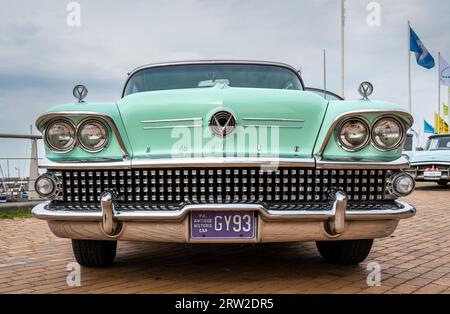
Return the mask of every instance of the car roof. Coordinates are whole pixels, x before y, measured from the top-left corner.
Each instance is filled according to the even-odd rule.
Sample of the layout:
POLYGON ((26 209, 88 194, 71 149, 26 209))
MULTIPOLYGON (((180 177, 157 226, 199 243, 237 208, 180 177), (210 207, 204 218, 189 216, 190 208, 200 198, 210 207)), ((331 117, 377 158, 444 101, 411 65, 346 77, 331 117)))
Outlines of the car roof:
POLYGON ((270 65, 282 67, 287 68, 299 74, 299 70, 288 64, 280 62, 269 61, 247 60, 230 60, 225 59, 223 60, 219 59, 217 60, 191 60, 179 61, 163 62, 147 64, 136 68, 127 74, 131 76, 131 75, 141 70, 149 68, 158 67, 179 65, 202 64, 244 64, 265 65, 270 65))
POLYGON ((437 135, 433 135, 428 138, 432 139, 437 138, 441 138, 450 137, 450 134, 441 134, 437 135))

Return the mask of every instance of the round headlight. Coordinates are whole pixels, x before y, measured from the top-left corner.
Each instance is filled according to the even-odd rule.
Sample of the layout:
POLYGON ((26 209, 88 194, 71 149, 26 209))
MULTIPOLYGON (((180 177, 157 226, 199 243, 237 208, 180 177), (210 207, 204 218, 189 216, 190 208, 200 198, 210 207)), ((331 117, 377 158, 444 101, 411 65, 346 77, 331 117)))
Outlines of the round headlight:
POLYGON ((347 120, 343 123, 339 129, 338 138, 340 144, 344 149, 352 151, 356 151, 360 150, 365 147, 369 143, 370 137, 370 133, 368 124, 364 120, 357 118, 352 118, 347 120))
POLYGON ((385 151, 393 150, 399 147, 403 141, 404 137, 404 131, 403 124, 397 120, 393 118, 382 118, 375 123, 372 130, 372 140, 375 147, 380 150, 385 151))
POLYGON ((106 126, 102 122, 95 120, 88 120, 80 125, 78 132, 78 137, 79 143, 82 147, 84 149, 90 152, 98 152, 102 150, 106 146, 108 142, 108 130, 106 126))
POLYGON ((55 195, 56 190, 57 188, 57 184, 55 180, 51 175, 47 174, 43 174, 36 180, 35 185, 35 190, 41 197, 48 198, 54 195, 55 195))
POLYGON ((58 120, 51 123, 47 128, 45 132, 45 138, 46 142, 50 149, 60 152, 68 152, 74 147, 75 143, 75 128, 71 122, 64 120, 58 120))
POLYGON ((402 173, 395 175, 391 180, 392 187, 392 191, 394 195, 399 197, 403 197, 407 196, 413 192, 415 187, 415 182, 414 178, 410 175, 406 173, 402 173))

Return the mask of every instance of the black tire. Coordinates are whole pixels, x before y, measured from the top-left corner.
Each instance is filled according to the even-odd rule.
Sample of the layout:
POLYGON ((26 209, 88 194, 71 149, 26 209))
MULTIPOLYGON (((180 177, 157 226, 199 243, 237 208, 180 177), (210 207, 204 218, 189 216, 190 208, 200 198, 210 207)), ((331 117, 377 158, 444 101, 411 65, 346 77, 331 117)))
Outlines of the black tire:
POLYGON ((324 242, 320 241, 316 242, 317 247, 320 253, 323 258, 327 263, 343 265, 355 265, 360 263, 364 261, 368 256, 371 250, 374 240, 370 239, 371 240, 362 240, 340 241, 336 241, 324 242))
POLYGON ((448 181, 439 181, 438 184, 439 185, 444 187, 448 185, 448 181))
POLYGON ((77 261, 81 266, 88 267, 102 267, 106 266, 111 265, 116 255, 117 241, 105 241, 83 240, 72 240, 72 246, 74 255, 77 261))

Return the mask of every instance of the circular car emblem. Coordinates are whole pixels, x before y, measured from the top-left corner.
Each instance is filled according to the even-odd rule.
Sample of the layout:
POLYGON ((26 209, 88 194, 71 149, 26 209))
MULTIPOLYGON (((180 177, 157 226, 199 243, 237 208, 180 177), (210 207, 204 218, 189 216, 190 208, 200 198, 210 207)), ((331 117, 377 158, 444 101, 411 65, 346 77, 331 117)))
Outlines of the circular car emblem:
POLYGON ((209 122, 209 126, 212 132, 216 135, 221 137, 225 137, 229 135, 235 130, 236 126, 236 120, 234 116, 230 112, 226 111, 220 111, 215 113, 214 113, 209 122))
POLYGON ((369 96, 373 93, 374 89, 373 85, 369 82, 366 81, 366 82, 361 83, 358 90, 359 94, 362 96, 364 100, 367 100, 369 96))
POLYGON ((79 102, 82 102, 85 97, 87 96, 88 92, 87 88, 83 85, 76 85, 73 90, 73 96, 78 99, 79 102))

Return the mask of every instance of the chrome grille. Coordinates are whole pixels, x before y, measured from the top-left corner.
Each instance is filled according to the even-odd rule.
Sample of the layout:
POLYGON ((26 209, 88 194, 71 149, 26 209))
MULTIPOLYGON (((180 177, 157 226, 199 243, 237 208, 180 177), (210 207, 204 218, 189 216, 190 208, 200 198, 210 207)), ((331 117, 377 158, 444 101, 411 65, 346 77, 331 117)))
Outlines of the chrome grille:
POLYGON ((408 172, 413 175, 419 177, 423 177, 426 170, 431 168, 435 168, 439 169, 442 173, 444 177, 450 177, 450 168, 448 165, 432 164, 431 163, 426 165, 413 166, 406 172, 408 172))
POLYGON ((175 203, 214 203, 237 202, 291 203, 314 202, 324 202, 329 201, 330 192, 334 190, 341 190, 348 194, 350 201, 382 201, 386 199, 387 178, 393 174, 391 170, 317 170, 313 168, 283 168, 271 171, 259 168, 196 168, 194 169, 147 169, 82 171, 84 170, 66 170, 54 172, 62 181, 63 192, 56 201, 68 203, 92 203, 99 202, 101 194, 105 191, 113 191, 117 193, 119 202, 130 203, 170 204, 175 203))

